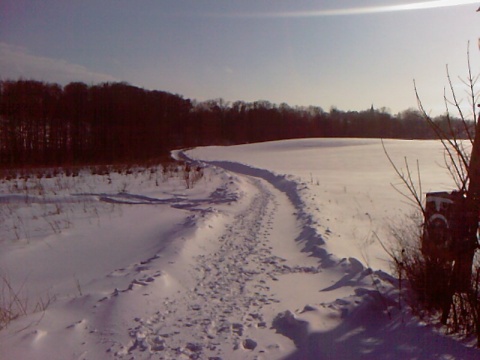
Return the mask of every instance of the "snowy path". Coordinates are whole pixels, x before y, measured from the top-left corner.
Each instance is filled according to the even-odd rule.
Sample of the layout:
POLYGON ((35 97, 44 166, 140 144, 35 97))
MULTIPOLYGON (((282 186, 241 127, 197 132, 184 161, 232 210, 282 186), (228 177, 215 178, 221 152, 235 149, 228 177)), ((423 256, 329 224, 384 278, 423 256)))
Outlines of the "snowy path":
MULTIPOLYGON (((1 242, 0 272, 13 275, 12 282, 51 301, 47 309, 20 317, 0 332, 0 359, 224 359, 322 359, 474 359, 479 351, 444 335, 439 327, 428 326, 399 306, 398 281, 368 261, 386 257, 375 246, 358 241, 372 230, 372 219, 380 219, 391 200, 381 183, 365 176, 377 164, 376 174, 388 174, 392 169, 383 169, 378 149, 365 152, 355 140, 331 151, 331 142, 323 140, 300 140, 222 148, 202 148, 186 151, 184 156, 201 163, 204 175, 193 188, 186 187, 182 177, 159 183, 161 176, 151 171, 42 180, 43 187, 54 190, 26 197, 14 191, 23 180, 4 183, 4 195, 0 196, 5 228, 10 223, 22 230, 16 240, 1 242), (340 177, 338 173, 338 150, 346 150, 341 159, 352 159, 340 177), (65 221, 69 226, 48 231, 50 224, 65 221)), ((408 143, 399 149, 401 154, 412 146, 408 143)), ((11 230, 3 235, 15 235, 11 230)))
POLYGON ((299 266, 287 258, 293 256, 307 257, 299 253, 294 240, 298 234, 294 233, 296 219, 294 215, 295 211, 287 196, 263 180, 248 177, 248 204, 228 224, 216 241, 218 245, 215 251, 195 256, 191 273, 193 280, 192 287, 165 299, 155 315, 138 320, 139 324, 130 333, 134 341, 126 353, 145 354, 156 353, 163 358, 221 358, 228 354, 228 358, 257 358, 260 354, 271 359, 294 349, 292 342, 271 329, 272 317, 279 312, 278 300, 268 284, 279 280, 280 275, 304 272, 317 273, 316 260, 310 260, 310 266, 299 266), (185 344, 185 339, 191 340, 185 344))

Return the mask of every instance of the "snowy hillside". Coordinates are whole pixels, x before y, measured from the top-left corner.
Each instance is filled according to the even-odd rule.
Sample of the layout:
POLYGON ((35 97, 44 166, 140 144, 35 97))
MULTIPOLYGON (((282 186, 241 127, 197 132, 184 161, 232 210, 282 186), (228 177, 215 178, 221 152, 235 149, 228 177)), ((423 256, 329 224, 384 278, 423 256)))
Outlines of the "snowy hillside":
MULTIPOLYGON (((378 140, 336 139, 306 139, 226 147, 208 147, 175 152, 173 156, 191 161, 192 170, 188 178, 183 171, 166 172, 159 169, 131 169, 127 172, 96 175, 84 172, 75 177, 60 175, 45 178, 13 179, 2 181, 0 200, 0 272, 4 285, 0 289, 0 304, 11 299, 12 292, 4 284, 13 286, 15 297, 28 314, 12 321, 0 333, 0 359, 391 359, 474 359, 480 355, 468 340, 455 340, 444 335, 439 327, 428 326, 411 316, 405 306, 400 308, 396 279, 390 275, 390 264, 376 237, 389 242, 389 225, 401 223, 412 207, 390 185, 398 182, 378 140)), ((384 143, 390 155, 401 164, 405 156, 413 162, 421 162, 423 191, 451 189, 452 185, 443 163, 443 152, 439 143, 432 141, 390 141, 384 143)))

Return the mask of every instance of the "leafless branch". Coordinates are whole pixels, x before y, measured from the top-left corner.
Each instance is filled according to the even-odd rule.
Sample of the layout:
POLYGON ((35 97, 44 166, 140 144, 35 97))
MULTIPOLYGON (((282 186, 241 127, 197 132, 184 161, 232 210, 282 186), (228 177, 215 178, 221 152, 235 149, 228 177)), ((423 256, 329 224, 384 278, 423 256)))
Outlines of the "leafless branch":
MULTIPOLYGON (((444 98, 447 111, 447 118, 449 133, 446 133, 427 113, 424 108, 414 79, 414 89, 419 109, 424 119, 425 119, 441 142, 449 161, 450 165, 447 162, 447 167, 454 178, 458 178, 457 185, 460 185, 459 190, 465 190, 468 179, 468 173, 469 157, 464 148, 463 141, 459 140, 452 124, 450 115, 448 111, 448 103, 454 105, 459 113, 464 127, 471 143, 473 142, 468 126, 467 122, 464 117, 459 103, 455 95, 453 95, 454 100, 452 102, 448 100, 444 93, 444 98)), ((447 76, 452 93, 455 94, 450 76, 449 75, 447 66, 447 76)))
POLYGON ((386 156, 399 178, 405 186, 408 192, 407 194, 399 190, 396 186, 392 184, 393 188, 408 200, 416 206, 424 213, 425 211, 422 201, 422 187, 418 161, 417 164, 418 180, 418 184, 416 184, 412 177, 412 172, 409 167, 408 160, 404 158, 406 169, 406 174, 401 171, 394 162, 390 156, 385 146, 383 139, 381 141, 384 152, 386 156))

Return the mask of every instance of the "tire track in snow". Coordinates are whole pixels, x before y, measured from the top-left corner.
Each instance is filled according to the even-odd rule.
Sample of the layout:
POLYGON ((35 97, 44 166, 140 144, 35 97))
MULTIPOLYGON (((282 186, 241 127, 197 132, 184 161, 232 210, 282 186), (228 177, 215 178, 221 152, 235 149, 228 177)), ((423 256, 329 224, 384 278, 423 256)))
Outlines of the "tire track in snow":
MULTIPOLYGON (((292 223, 296 222, 293 206, 279 208, 278 196, 286 196, 263 180, 251 177, 245 177, 254 190, 250 196, 248 206, 234 217, 218 240, 218 246, 215 252, 195 256, 191 271, 195 286, 173 297, 165 299, 155 314, 145 319, 136 318, 138 325, 130 329, 131 344, 115 354, 119 357, 137 355, 141 358, 159 357, 166 359, 188 358, 195 359, 223 359, 239 358, 243 359, 261 356, 274 357, 280 346, 276 342, 264 343, 254 336, 260 332, 270 332, 269 338, 282 337, 271 330, 271 318, 266 318, 265 309, 279 302, 268 286, 269 282, 277 280, 279 275, 300 272, 319 272, 318 267, 289 266, 286 260, 273 253, 273 236, 279 236, 278 232, 273 232, 274 225, 278 224, 279 211, 283 212, 281 222, 287 215, 292 223)), ((286 238, 281 240, 294 242, 295 234, 291 234, 291 239, 286 238)))

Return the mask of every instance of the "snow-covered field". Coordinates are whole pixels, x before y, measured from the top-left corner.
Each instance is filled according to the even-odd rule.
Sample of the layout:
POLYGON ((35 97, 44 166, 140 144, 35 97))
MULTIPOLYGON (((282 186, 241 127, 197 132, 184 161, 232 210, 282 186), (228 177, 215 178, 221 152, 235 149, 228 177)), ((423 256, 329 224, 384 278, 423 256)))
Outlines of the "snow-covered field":
MULTIPOLYGON (((411 315, 405 306, 400 307, 396 280, 392 275, 388 257, 376 239, 389 243, 389 226, 401 224, 412 208, 390 184, 400 184, 384 153, 380 140, 338 139, 305 139, 226 147, 204 147, 173 154, 203 168, 203 177, 197 181, 186 181, 181 172, 168 174, 152 169, 135 169, 124 174, 96 175, 82 173, 76 177, 59 176, 39 179, 11 179, 0 184, 0 274, 4 280, 0 290, 0 301, 24 305, 29 315, 19 317, 0 332, 0 359, 7 359, 446 359, 476 359, 480 354, 468 340, 458 340, 445 336, 439 327, 426 325, 411 315), (12 301, 5 279, 19 297, 12 301)), ((453 186, 445 166, 442 148, 437 141, 385 141, 390 156, 401 166, 406 156, 414 167, 419 159, 423 191, 450 190, 453 186)))

